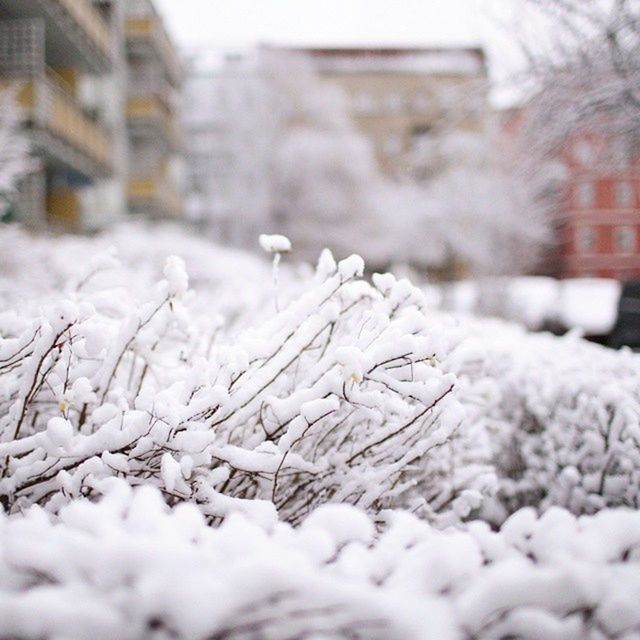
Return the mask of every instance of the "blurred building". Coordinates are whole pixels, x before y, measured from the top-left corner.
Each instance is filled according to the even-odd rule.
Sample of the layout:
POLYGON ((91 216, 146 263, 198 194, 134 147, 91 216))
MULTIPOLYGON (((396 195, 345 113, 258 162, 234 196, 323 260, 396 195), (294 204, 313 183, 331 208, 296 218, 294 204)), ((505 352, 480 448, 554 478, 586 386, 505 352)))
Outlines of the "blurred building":
POLYGON ((187 79, 184 92, 185 107, 183 116, 188 192, 186 204, 186 215, 193 224, 206 228, 217 238, 238 246, 255 247, 257 230, 264 230, 269 198, 263 163, 265 158, 264 139, 256 134, 256 125, 267 113, 269 102, 266 97, 267 90, 255 59, 242 56, 230 56, 221 68, 212 70, 195 63, 187 79))
MULTIPOLYGON (((150 167, 139 161, 140 134, 132 93, 141 76, 137 59, 144 56, 164 62, 173 52, 168 39, 159 39, 161 23, 150 2, 123 0, 0 0, 0 86, 14 86, 40 168, 21 184, 17 205, 17 218, 33 226, 48 225, 58 228, 87 231, 96 230, 132 212, 143 211, 151 215, 165 215, 179 211, 179 206, 164 207, 146 181, 143 186, 148 189, 144 207, 138 206, 143 187, 131 179, 129 168, 150 167)), ((156 164, 169 163, 177 144, 158 147, 156 164)), ((171 74, 171 86, 178 86, 178 70, 171 74)), ((153 119, 145 109, 141 109, 143 116, 153 119)), ((174 105, 166 113, 173 114, 174 105)))
MULTIPOLYGON (((581 131, 564 141, 559 152, 546 160, 557 183, 550 196, 552 203, 549 212, 553 230, 553 238, 537 271, 543 274, 560 278, 600 277, 627 280, 640 278, 640 144, 628 137, 620 139, 604 134, 604 129, 600 131, 581 131)), ((530 162, 530 158, 523 158, 522 154, 528 151, 527 139, 522 134, 528 127, 528 111, 526 107, 514 107, 503 112, 500 117, 504 141, 508 144, 509 152, 514 162, 530 162)), ((544 161, 536 151, 533 169, 539 173, 549 170, 538 165, 544 161)))
POLYGON ((417 151, 429 152, 429 147, 436 142, 443 126, 470 132, 483 132, 490 116, 488 74, 484 50, 479 48, 302 48, 289 50, 310 57, 321 78, 336 85, 346 94, 353 120, 373 144, 379 164, 386 174, 396 178, 412 174, 416 168, 414 159, 417 151))
MULTIPOLYGON (((220 240, 246 246, 255 246, 256 233, 269 229, 282 230, 287 226, 276 220, 269 176, 272 150, 269 146, 269 136, 264 134, 279 116, 269 113, 269 108, 278 109, 278 88, 270 75, 288 74, 286 91, 295 95, 294 81, 307 81, 309 76, 298 72, 297 63, 316 74, 319 85, 336 89, 355 127, 370 143, 384 178, 399 181, 406 177, 416 178, 416 172, 437 171, 436 163, 453 161, 435 149, 445 129, 450 136, 452 131, 484 133, 492 116, 489 106, 486 61, 482 49, 398 49, 288 48, 265 46, 253 52, 227 59, 214 70, 196 60, 186 81, 184 118, 190 217, 205 226, 220 240), (284 57, 289 62, 280 67, 284 57)), ((298 88, 306 98, 323 94, 306 85, 298 88)), ((321 247, 314 246, 324 240, 309 238, 314 256, 321 247)), ((321 103, 315 109, 330 112, 336 105, 321 103)), ((305 214, 299 211, 295 223, 305 214)))
POLYGON ((640 278, 640 158, 639 149, 628 144, 628 140, 608 140, 593 133, 575 136, 564 152, 564 161, 569 173, 561 215, 557 222, 558 235, 557 254, 557 275, 564 277, 608 277, 624 280, 640 278))
POLYGON ((128 71, 127 120, 129 139, 129 154, 130 178, 128 185, 128 202, 130 211, 134 214, 146 214, 156 217, 181 217, 183 208, 181 191, 182 171, 180 154, 182 139, 179 123, 179 92, 183 78, 183 70, 175 49, 168 36, 161 19, 151 0, 126 0, 126 50, 128 71))

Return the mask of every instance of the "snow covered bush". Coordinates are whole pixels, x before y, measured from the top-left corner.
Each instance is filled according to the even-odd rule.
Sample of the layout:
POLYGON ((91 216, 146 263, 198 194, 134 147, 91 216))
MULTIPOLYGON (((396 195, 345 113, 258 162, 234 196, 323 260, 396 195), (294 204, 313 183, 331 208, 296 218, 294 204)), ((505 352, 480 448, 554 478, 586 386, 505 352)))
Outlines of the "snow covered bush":
POLYGON ((98 481, 107 476, 124 477, 131 485, 155 484, 169 503, 193 501, 212 522, 238 510, 261 522, 274 522, 277 515, 295 524, 320 503, 346 502, 375 513, 386 507, 408 505, 435 519, 443 510, 448 521, 479 506, 483 475, 455 468, 447 451, 463 424, 462 410, 452 394, 456 379, 437 364, 443 359, 447 343, 432 332, 423 310, 421 294, 408 283, 389 275, 375 277, 373 286, 362 280, 363 262, 355 255, 337 264, 328 252, 323 254, 314 278, 277 314, 262 312, 259 323, 238 322, 243 331, 220 331, 215 292, 208 295, 207 315, 190 318, 189 307, 196 306, 181 258, 168 258, 163 279, 139 305, 128 292, 100 285, 100 273, 113 266, 113 254, 97 258, 60 300, 50 302, 34 315, 11 312, 0 315, 0 495, 7 511, 15 512, 35 503, 54 511, 73 498, 94 495, 98 481))
POLYGON ((325 251, 315 271, 277 264, 289 245, 282 236, 264 236, 260 242, 279 267, 276 309, 270 264, 210 245, 178 230, 127 226, 94 239, 30 237, 15 229, 3 229, 0 238, 0 628, 0 638, 67 639, 389 640, 505 639, 626 640, 640 637, 639 385, 640 357, 587 344, 574 336, 533 335, 505 322, 467 319, 430 310, 419 290, 389 274, 362 279, 363 262, 355 255, 338 263, 325 251), (165 255, 171 250, 184 255, 195 280, 190 282, 182 259, 165 255))
POLYGON ((105 495, 98 503, 80 499, 62 508, 57 518, 34 505, 21 517, 0 516, 0 636, 25 639, 64 638, 72 640, 164 638, 189 639, 288 639, 435 640, 529 638, 568 640, 637 638, 640 628, 640 513, 610 510, 579 519, 557 508, 538 518, 531 509, 520 511, 495 533, 483 522, 472 522, 463 530, 439 531, 406 512, 386 512, 381 533, 362 511, 347 505, 326 505, 311 513, 298 529, 281 522, 265 528, 236 513, 217 528, 209 527, 195 505, 183 504, 169 510, 157 490, 147 486, 133 490, 122 480, 99 481, 96 489, 105 495))
POLYGON ((529 334, 517 327, 502 322, 485 320, 466 322, 461 343, 450 359, 452 369, 461 378, 461 399, 470 412, 469 419, 485 432, 498 478, 501 508, 491 515, 499 521, 518 508, 530 505, 542 510, 554 505, 562 506, 577 514, 593 513, 607 506, 639 507, 640 493, 640 357, 630 352, 618 352, 588 343, 570 334, 561 339, 547 334, 529 334))

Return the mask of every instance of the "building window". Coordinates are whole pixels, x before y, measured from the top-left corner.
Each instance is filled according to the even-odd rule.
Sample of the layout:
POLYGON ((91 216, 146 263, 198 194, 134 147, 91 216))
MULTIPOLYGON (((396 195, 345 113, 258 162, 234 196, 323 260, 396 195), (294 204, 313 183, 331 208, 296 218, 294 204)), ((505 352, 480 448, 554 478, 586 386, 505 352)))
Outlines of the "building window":
POLYGON ((595 202, 595 187, 593 183, 589 182, 582 182, 577 185, 576 194, 578 205, 582 208, 588 208, 593 206, 595 202))
POLYGON ((396 92, 392 92, 387 95, 386 102, 387 110, 391 113, 397 113, 402 110, 404 105, 404 101, 403 97, 400 93, 396 92))
POLYGON ((614 231, 614 242, 616 250, 621 253, 634 253, 636 246, 636 230, 632 227, 624 226, 626 227, 617 227, 614 231))
POLYGON ((615 202, 618 206, 625 207, 632 207, 634 204, 634 191, 632 185, 627 182, 617 182, 615 185, 615 202))
POLYGON ((580 163, 584 165, 590 165, 595 161, 596 155, 594 145, 590 141, 582 139, 576 142, 574 149, 575 156, 580 163))
POLYGON ((370 93, 361 91, 354 95, 353 100, 353 108, 356 113, 365 114, 369 114, 373 112, 375 108, 375 103, 374 99, 370 93))
POLYGON ((385 137, 383 148, 386 155, 392 156, 401 153, 403 148, 402 139, 400 135, 396 133, 390 133, 385 137))
POLYGON ((596 233, 593 227, 585 226, 579 228, 577 232, 577 248, 580 253, 593 253, 596 245, 596 233))

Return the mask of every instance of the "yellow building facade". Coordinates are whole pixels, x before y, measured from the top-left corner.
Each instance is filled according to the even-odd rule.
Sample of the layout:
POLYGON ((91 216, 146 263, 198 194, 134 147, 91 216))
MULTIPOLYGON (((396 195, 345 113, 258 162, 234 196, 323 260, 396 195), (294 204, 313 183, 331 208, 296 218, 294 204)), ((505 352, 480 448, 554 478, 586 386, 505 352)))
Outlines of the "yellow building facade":
POLYGON ((484 51, 479 48, 306 48, 291 50, 309 58, 321 78, 341 89, 349 103, 349 109, 352 119, 373 145, 379 165, 387 175, 398 178, 412 174, 416 170, 415 153, 437 139, 443 127, 480 132, 486 127, 490 111, 488 96, 487 66, 484 51))
MULTIPOLYGON (((131 67, 130 33, 136 17, 133 2, 92 0, 0 0, 0 87, 15 90, 34 155, 39 159, 39 168, 25 179, 20 186, 16 207, 18 219, 31 226, 44 226, 75 231, 97 230, 137 209, 137 204, 129 196, 134 177, 131 170, 135 165, 139 133, 130 116, 131 102, 130 90, 138 69, 131 67)), ((148 48, 152 59, 163 60, 171 54, 178 59, 167 37, 160 46, 148 48)), ((170 208, 144 206, 149 215, 172 215, 181 208, 175 204, 170 208)), ((163 126, 172 126, 175 108, 162 113, 163 126)), ((158 150, 158 154, 167 159, 176 151, 174 143, 158 150)), ((179 65, 175 65, 174 85, 178 86, 179 65)), ((140 40, 156 42, 150 34, 140 40)), ((148 120, 157 117, 149 112, 148 120)))

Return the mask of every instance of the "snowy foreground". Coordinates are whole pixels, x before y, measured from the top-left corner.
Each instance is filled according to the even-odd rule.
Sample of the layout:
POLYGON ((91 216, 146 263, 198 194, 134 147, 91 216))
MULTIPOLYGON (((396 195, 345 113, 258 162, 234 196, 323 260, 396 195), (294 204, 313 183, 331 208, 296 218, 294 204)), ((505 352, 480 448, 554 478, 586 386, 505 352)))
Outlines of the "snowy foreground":
MULTIPOLYGON (((97 238, 31 238, 12 228, 0 228, 0 503, 0 638, 26 638, 459 639, 509 638, 564 639, 640 638, 640 358, 630 353, 609 351, 570 336, 559 339, 498 321, 463 319, 431 310, 418 289, 389 275, 362 280, 362 261, 355 256, 338 263, 324 252, 316 269, 280 265, 276 279, 268 261, 225 250, 172 228, 127 227, 97 238)), ((264 242, 266 251, 287 249, 281 241, 264 242)))

